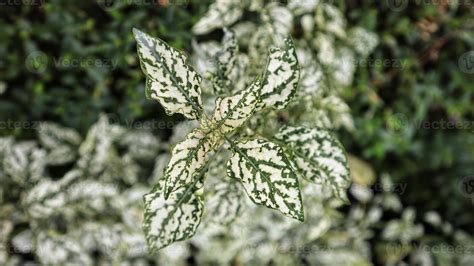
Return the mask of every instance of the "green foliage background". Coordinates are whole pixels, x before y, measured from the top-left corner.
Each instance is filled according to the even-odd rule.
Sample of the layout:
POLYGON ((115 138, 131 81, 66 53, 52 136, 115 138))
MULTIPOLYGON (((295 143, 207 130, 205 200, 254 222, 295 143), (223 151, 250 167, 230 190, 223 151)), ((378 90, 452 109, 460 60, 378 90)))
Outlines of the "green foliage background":
MULTIPOLYGON (((182 1, 175 5, 161 6, 151 1, 117 1, 110 7, 105 7, 102 1, 31 1, 38 4, 28 5, 2 5, 0 12, 0 81, 6 83, 7 91, 0 97, 0 121, 55 121, 65 126, 75 128, 84 133, 98 118, 99 112, 113 113, 122 123, 150 119, 167 119, 159 104, 145 99, 143 78, 136 55, 136 43, 132 35, 132 28, 136 27, 160 37, 175 47, 190 51, 192 34, 189 29, 206 10, 207 6, 201 1, 182 1), (83 62, 83 66, 68 66, 69 59, 83 62), (43 60, 35 67, 28 67, 32 60, 39 57, 43 60), (106 65, 101 67, 86 60, 98 60, 106 65)), ((13 125, 2 131, 1 135, 12 135, 22 138, 32 137, 34 131, 13 125)))
POLYGON ((380 172, 389 172, 397 182, 406 183, 408 190, 402 197, 405 203, 417 207, 420 211, 437 210, 452 223, 472 233, 473 216, 471 200, 462 196, 459 190, 459 183, 463 177, 474 174, 474 74, 461 71, 462 56, 474 49, 473 16, 473 5, 461 0, 459 9, 449 8, 448 2, 455 6, 457 1, 447 1, 444 6, 433 4, 418 4, 411 2, 402 11, 394 11, 390 0, 375 4, 370 1, 363 1, 362 7, 346 6, 348 18, 378 33, 381 39, 381 44, 371 56, 372 60, 390 60, 391 67, 376 66, 359 68, 354 86, 346 91, 347 99, 353 113, 357 130, 352 137, 348 134, 344 139, 350 150, 356 151, 380 172), (441 123, 442 121, 463 124, 456 128, 441 127, 437 129, 435 122, 441 123), (403 68, 399 67, 402 63, 407 65, 403 68))
MULTIPOLYGON (((462 55, 474 49, 474 6, 466 4, 454 10, 447 5, 410 3, 406 8, 396 12, 388 1, 367 1, 345 1, 338 4, 352 25, 360 25, 377 33, 381 43, 370 57, 368 65, 360 63, 353 86, 345 89, 344 96, 351 108, 356 130, 352 132, 341 132, 342 140, 348 151, 368 161, 378 173, 390 173, 397 183, 407 183, 407 190, 401 197, 405 205, 414 206, 421 211, 435 210, 455 226, 474 234, 474 217, 472 200, 463 196, 459 190, 459 183, 464 176, 474 175, 474 74, 463 72, 460 67, 462 55), (422 128, 421 122, 444 121, 465 122, 463 128, 451 129, 422 128), (381 60, 388 60, 388 65, 384 65, 381 60)), ((98 119, 100 112, 111 113, 122 125, 132 121, 160 120, 167 121, 181 120, 179 116, 167 117, 158 103, 145 99, 143 74, 140 70, 131 29, 136 26, 154 36, 159 36, 173 46, 190 52, 192 39, 191 26, 206 12, 209 1, 156 1, 167 5, 152 4, 153 1, 115 1, 113 7, 105 7, 102 1, 70 1, 50 0, 38 5, 3 5, 0 9, 0 81, 7 89, 0 97, 0 121, 21 121, 30 123, 36 121, 51 121, 76 129, 82 134, 98 119), (116 66, 69 66, 55 63, 60 59, 99 60, 116 66), (31 58, 39 54, 42 60, 32 66, 31 58)), ((12 125, 1 129, 0 136, 12 135, 20 139, 36 138, 33 128, 12 125)), ((170 128, 154 129, 161 138, 168 138, 170 128)))

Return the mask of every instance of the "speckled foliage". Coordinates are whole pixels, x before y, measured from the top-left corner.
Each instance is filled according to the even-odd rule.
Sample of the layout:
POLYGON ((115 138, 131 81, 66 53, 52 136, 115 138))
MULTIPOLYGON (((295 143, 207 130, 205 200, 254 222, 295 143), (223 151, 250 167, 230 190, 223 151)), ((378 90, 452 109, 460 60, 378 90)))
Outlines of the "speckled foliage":
POLYGON ((222 32, 222 41, 193 42, 194 52, 188 56, 156 37, 134 29, 147 97, 158 101, 169 114, 178 113, 189 119, 175 126, 169 139, 160 139, 149 131, 129 128, 112 123, 104 114, 83 137, 74 130, 45 122, 38 127, 37 141, 17 141, 11 138, 0 139, 0 265, 23 265, 30 262, 52 265, 188 265, 191 260, 199 265, 302 265, 474 265, 473 238, 462 230, 455 229, 435 212, 417 213, 414 208, 403 206, 397 184, 385 173, 380 175, 380 186, 374 188, 377 176, 366 162, 347 154, 337 138, 337 129, 354 130, 349 108, 339 94, 342 87, 350 86, 356 69, 355 61, 365 58, 378 43, 377 36, 361 28, 348 26, 342 13, 334 6, 317 0, 309 1, 290 0, 285 4, 273 1, 217 0, 193 29, 194 34, 215 36, 222 32), (441 251, 457 247, 458 253, 441 251), (450 244, 440 241, 449 238, 450 244))
POLYGON ((145 163, 153 165, 156 155, 161 149, 161 142, 147 130, 134 130, 110 123, 108 117, 103 115, 99 121, 91 127, 84 139, 74 130, 45 122, 38 125, 37 132, 39 141, 28 141, 18 142, 10 138, 0 138, 0 211, 0 265, 23 265, 30 260, 47 265, 64 265, 68 264, 89 265, 96 263, 110 264, 116 261, 127 265, 159 259, 148 256, 146 242, 141 229, 143 207, 142 198, 150 184, 140 177, 148 174, 141 165, 145 163))
MULTIPOLYGON (((145 198, 145 218, 144 227, 150 249, 157 250, 176 242, 193 237, 201 221, 203 212, 202 182, 205 182, 212 160, 219 159, 226 150, 232 153, 226 164, 228 177, 221 176, 224 180, 215 183, 239 181, 248 196, 256 204, 278 210, 286 216, 304 222, 304 204, 299 180, 304 177, 311 182, 330 187, 337 199, 347 203, 346 191, 350 185, 349 170, 344 149, 336 139, 323 127, 309 128, 296 113, 296 118, 289 118, 288 124, 300 127, 284 129, 276 135, 279 122, 274 118, 289 108, 303 104, 305 96, 312 96, 312 99, 325 100, 321 94, 307 95, 298 91, 302 71, 298 57, 297 47, 290 34, 293 16, 288 8, 270 5, 267 12, 262 10, 263 30, 258 34, 262 39, 252 40, 248 48, 260 50, 252 56, 240 52, 238 45, 239 35, 235 29, 225 28, 222 44, 213 52, 199 44, 205 53, 196 53, 211 66, 203 73, 199 61, 196 68, 205 76, 204 80, 188 63, 185 56, 159 39, 134 29, 138 53, 147 81, 147 93, 162 104, 169 113, 179 112, 188 118, 198 120, 198 126, 173 148, 169 162, 165 169, 163 178, 145 198), (268 59, 262 58, 263 49, 268 49, 268 59), (273 22, 271 16, 281 19, 273 22), (271 127, 265 126, 274 121, 271 127), (251 66, 251 60, 257 63, 251 66)), ((214 29, 216 25, 230 26, 244 11, 244 6, 228 3, 230 8, 237 8, 236 16, 214 16, 221 11, 222 5, 218 2, 210 7, 209 16, 198 23, 194 29, 196 33, 207 33, 206 25, 214 29)), ((320 85, 317 80, 312 84, 306 80, 305 85, 316 91, 320 85)), ((339 34, 344 34, 337 20, 332 27, 339 34)), ((322 5, 324 11, 336 16, 330 6, 322 5)))
MULTIPOLYGON (((180 142, 174 146, 168 165, 164 171, 164 177, 145 198, 145 216, 144 227, 150 249, 159 249, 178 241, 192 237, 201 221, 203 206, 200 190, 212 159, 221 156, 221 150, 230 150, 233 154, 226 165, 229 178, 238 180, 254 203, 278 210, 289 217, 304 221, 303 205, 298 178, 302 170, 287 155, 294 147, 289 145, 285 146, 270 140, 271 136, 262 136, 249 127, 247 121, 255 115, 265 119, 269 117, 259 114, 264 111, 277 112, 286 108, 296 96, 300 74, 300 70, 294 42, 290 36, 285 37, 280 48, 270 48, 267 62, 263 72, 244 88, 236 91, 231 89, 237 80, 229 78, 237 60, 238 51, 234 32, 225 28, 222 50, 216 53, 213 61, 216 71, 207 75, 215 92, 219 92, 221 97, 215 98, 215 107, 209 117, 201 105, 201 77, 186 62, 184 55, 160 40, 147 35, 135 29, 134 33, 138 44, 138 54, 147 78, 147 84, 151 82, 156 85, 147 88, 153 98, 158 100, 171 113, 178 112, 191 119, 199 119, 199 126, 193 130, 180 142)), ((339 180, 330 183, 336 191, 343 191, 349 187, 349 173, 343 148, 336 142, 326 141, 322 146, 316 141, 306 143, 305 148, 315 151, 320 147, 318 167, 330 172, 334 170, 339 180), (325 157, 336 157, 346 170, 345 173, 334 167, 334 163, 325 157)), ((316 178, 333 180, 315 171, 316 178)))
MULTIPOLYGON (((224 36, 221 43, 214 41, 194 42, 195 53, 189 58, 203 78, 201 86, 205 114, 214 116, 224 110, 223 102, 231 109, 242 95, 254 91, 259 75, 273 96, 265 97, 262 89, 257 96, 262 102, 266 98, 275 108, 258 109, 266 104, 261 103, 252 111, 254 94, 249 94, 248 112, 243 112, 235 127, 229 124, 228 130, 218 130, 224 140, 223 146, 210 152, 205 173, 206 184, 195 194, 202 197, 205 209, 200 226, 189 240, 163 248, 160 253, 185 255, 174 257, 173 262, 181 265, 196 246, 198 251, 192 256, 201 264, 297 265, 303 263, 313 265, 370 265, 374 263, 393 265, 405 261, 413 264, 430 265, 449 262, 468 266, 474 259, 468 252, 460 255, 438 252, 425 248, 445 244, 424 236, 424 226, 436 228, 438 235, 455 235, 451 245, 465 247, 473 243, 472 238, 461 230, 454 230, 449 223, 443 222, 436 212, 426 213, 418 220, 413 208, 403 207, 388 174, 383 174, 381 178, 382 190, 372 190, 376 177, 368 164, 353 156, 349 156, 349 166, 343 148, 331 130, 343 128, 349 131, 355 130, 349 108, 339 95, 342 88, 351 84, 359 60, 366 58, 378 43, 377 36, 359 27, 348 27, 342 13, 334 6, 318 1, 289 1, 286 5, 269 1, 216 1, 193 29, 195 34, 202 35, 222 30, 224 36), (291 68, 291 59, 280 66, 272 65, 272 60, 293 54, 285 51, 286 37, 296 31, 300 34, 293 41, 300 78, 293 92, 291 76, 279 71, 291 68), (338 208, 347 203, 351 194, 351 206, 344 211, 338 208), (287 88, 276 93, 277 88, 287 88), (278 209, 284 216, 271 209, 278 209), (223 8, 228 12, 221 16, 223 8), (216 97, 215 108, 211 105, 216 97)), ((178 135, 183 136, 197 126, 214 130, 212 125, 216 120, 204 118, 199 122, 181 127, 178 135)), ((150 246, 157 249, 164 245, 150 246)))

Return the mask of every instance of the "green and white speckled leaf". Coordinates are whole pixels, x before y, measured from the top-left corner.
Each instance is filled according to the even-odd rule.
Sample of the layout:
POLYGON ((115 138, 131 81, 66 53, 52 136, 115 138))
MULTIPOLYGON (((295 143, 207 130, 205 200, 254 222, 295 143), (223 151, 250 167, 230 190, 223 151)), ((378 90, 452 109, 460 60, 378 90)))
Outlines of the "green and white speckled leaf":
POLYGON ((343 127, 350 131, 354 131, 355 129, 354 123, 351 115, 350 108, 344 100, 336 96, 332 95, 324 98, 320 104, 322 108, 318 108, 327 112, 330 118, 333 128, 338 128, 343 127))
POLYGON ((39 181, 43 176, 45 172, 46 162, 45 158, 46 156, 46 151, 42 149, 37 148, 35 143, 31 141, 26 141, 5 147, 3 162, 0 161, 1 172, 3 172, 16 182, 20 183, 29 182, 33 183, 39 181))
POLYGON ((202 111, 201 90, 200 86, 202 79, 200 75, 191 67, 186 63, 187 58, 184 54, 170 46, 158 38, 154 38, 136 29, 133 30, 137 44, 137 49, 142 68, 147 77, 146 82, 146 91, 147 97, 158 100, 163 106, 168 114, 180 113, 191 119, 198 119, 202 111))
POLYGON ((260 78, 257 78, 248 88, 241 91, 232 96, 221 98, 217 98, 214 112, 212 120, 221 133, 226 134, 231 132, 244 124, 253 113, 259 101, 258 96, 259 91, 262 85, 260 78))
POLYGON ((326 77, 324 73, 321 65, 317 62, 315 58, 312 50, 305 47, 303 48, 297 49, 297 55, 301 70, 299 85, 297 94, 298 94, 297 98, 305 98, 314 97, 323 98, 323 94, 326 90, 326 77))
POLYGON ((211 78, 213 82, 213 86, 215 94, 219 94, 228 93, 231 89, 232 84, 231 75, 233 70, 236 63, 238 48, 236 37, 234 32, 225 28, 224 29, 225 34, 223 40, 223 48, 216 54, 214 58, 216 67, 216 73, 213 74, 211 78))
POLYGON ((235 22, 242 16, 243 12, 244 5, 241 0, 218 0, 210 5, 209 9, 205 15, 194 25, 193 29, 193 33, 199 35, 206 34, 216 29, 222 28, 228 26, 229 26, 235 22))
POLYGON ((232 180, 225 180, 216 185, 214 190, 214 194, 208 199, 207 204, 208 212, 211 217, 212 221, 222 224, 227 225, 232 223, 238 217, 241 212, 242 206, 243 205, 242 200, 241 192, 237 182, 232 180))
POLYGON ((38 129, 38 137, 41 144, 46 149, 48 154, 45 158, 47 164, 52 165, 59 165, 71 162, 75 160, 77 156, 77 148, 81 142, 81 138, 78 132, 74 131, 76 130, 66 128, 53 123, 46 122, 42 122, 38 129))
POLYGON ((276 109, 284 109, 289 104, 296 92, 300 75, 300 70, 294 44, 291 38, 284 39, 284 46, 282 49, 276 48, 270 48, 270 55, 263 78, 263 85, 260 94, 261 102, 257 108, 258 111, 267 107, 272 107, 276 109))
POLYGON ((343 38, 347 35, 345 30, 347 23, 342 12, 335 6, 327 3, 322 3, 316 7, 316 12, 315 17, 315 21, 318 27, 319 28, 323 28, 327 32, 332 33, 341 38, 343 38))
POLYGON ((163 193, 163 179, 152 189, 152 191, 144 196, 145 209, 144 218, 144 229, 146 237, 150 250, 157 250, 167 246, 174 242, 184 240, 193 236, 200 223, 203 212, 203 203, 196 191, 202 187, 202 175, 192 183, 175 191, 168 199, 165 199, 163 193))
POLYGON ((271 3, 265 10, 261 15, 263 20, 266 24, 265 25, 268 29, 268 31, 272 36, 276 44, 281 44, 284 38, 289 35, 293 27, 293 15, 289 9, 274 3, 271 3))
POLYGON ((344 149, 340 143, 329 131, 322 129, 310 129, 302 127, 285 127, 274 137, 279 141, 284 142, 294 156, 294 160, 297 166, 305 178, 312 182, 320 184, 325 183, 330 185, 335 195, 342 200, 347 201, 346 191, 350 185, 350 173, 347 158, 344 149))
POLYGON ((212 152, 220 141, 220 137, 213 132, 206 133, 202 129, 197 128, 187 135, 185 139, 173 148, 171 158, 164 175, 166 181, 164 195, 166 199, 169 197, 170 193, 194 182, 196 177, 205 166, 209 159, 208 154, 212 152))
POLYGON ((288 3, 288 8, 296 15, 301 15, 301 14, 313 12, 315 10, 316 6, 320 4, 320 0, 289 0, 288 3))
POLYGON ((53 149, 58 146, 66 144, 74 146, 79 146, 81 142, 81 137, 79 133, 72 129, 66 128, 61 126, 54 123, 47 122, 43 122, 39 125, 38 132, 38 137, 41 144, 45 147, 53 149))
POLYGON ((348 36, 348 40, 353 46, 356 51, 363 57, 367 57, 375 48, 378 45, 379 41, 377 34, 370 32, 365 29, 361 27, 353 27, 349 32, 348 36))
POLYGON ((241 181, 245 190, 253 202, 277 210, 290 217, 303 221, 304 217, 301 194, 298 180, 294 169, 290 161, 286 156, 282 148, 276 144, 262 139, 255 139, 243 143, 231 144, 233 154, 227 165, 227 169, 228 175, 241 181))

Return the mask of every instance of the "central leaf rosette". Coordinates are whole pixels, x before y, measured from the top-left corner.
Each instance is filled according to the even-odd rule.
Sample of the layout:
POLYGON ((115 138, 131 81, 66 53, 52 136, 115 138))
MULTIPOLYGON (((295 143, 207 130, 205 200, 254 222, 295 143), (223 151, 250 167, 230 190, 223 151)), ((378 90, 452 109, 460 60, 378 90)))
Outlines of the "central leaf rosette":
MULTIPOLYGON (((281 110, 287 107, 296 94, 300 75, 300 70, 292 38, 284 39, 280 48, 271 48, 266 66, 262 74, 254 79, 252 83, 244 89, 236 92, 232 90, 235 80, 230 78, 236 65, 238 49, 234 33, 226 28, 222 48, 216 55, 214 72, 209 74, 209 79, 216 94, 229 95, 216 98, 212 116, 207 117, 203 110, 201 95, 201 76, 187 64, 187 57, 161 40, 134 29, 140 61, 147 78, 146 95, 159 101, 168 113, 181 113, 187 118, 199 120, 200 125, 189 133, 184 139, 173 147, 170 161, 164 172, 164 177, 145 198, 145 220, 144 227, 150 249, 160 249, 176 241, 184 240, 194 235, 203 215, 202 189, 210 163, 219 153, 227 148, 232 154, 226 164, 228 177, 241 183, 248 196, 254 203, 278 210, 286 216, 303 221, 304 215, 298 176, 303 175, 312 182, 326 182, 333 187, 336 197, 346 200, 344 191, 348 184, 348 169, 344 151, 336 139, 322 131, 302 128, 286 128, 274 137, 264 138, 260 136, 252 136, 252 130, 246 130, 245 139, 240 139, 239 129, 245 129, 246 122, 254 115, 269 110, 281 110), (308 162, 303 161, 309 157, 308 162)), ((225 189, 233 190, 234 186, 220 186, 219 195, 226 196, 225 189)), ((229 207, 234 205, 224 198, 229 207)))

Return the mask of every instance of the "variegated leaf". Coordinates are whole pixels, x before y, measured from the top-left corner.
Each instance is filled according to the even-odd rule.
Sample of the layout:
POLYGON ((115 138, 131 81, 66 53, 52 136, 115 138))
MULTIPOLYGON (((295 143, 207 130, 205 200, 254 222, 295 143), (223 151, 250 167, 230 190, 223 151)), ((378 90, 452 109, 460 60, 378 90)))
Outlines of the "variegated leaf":
POLYGON ((284 40, 285 45, 282 49, 276 48, 270 48, 270 55, 263 78, 263 84, 260 95, 261 102, 257 108, 258 111, 267 107, 272 107, 278 109, 283 109, 289 104, 296 92, 300 75, 300 70, 296 53, 293 41, 290 37, 284 40))
POLYGON ((2 171, 6 174, 10 176, 12 180, 19 183, 28 182, 34 183, 42 178, 45 172, 46 162, 45 158, 46 154, 45 150, 37 148, 35 143, 31 141, 27 141, 12 145, 5 150, 4 158, 3 158, 2 171))
MULTIPOLYGON (((206 76, 209 73, 216 72, 216 66, 213 61, 213 57, 221 50, 221 46, 217 41, 199 42, 193 39, 192 43, 192 47, 193 53, 191 54, 190 61, 193 65, 195 70, 202 75, 206 76)), ((207 82, 207 79, 204 79, 202 89, 203 92, 211 94, 211 91, 208 92, 208 87, 212 89, 211 86, 205 86, 207 82)))
POLYGON ((293 15, 288 8, 280 6, 275 3, 268 5, 264 13, 262 11, 262 20, 267 24, 264 26, 268 27, 268 32, 272 34, 273 40, 274 38, 276 44, 280 45, 284 38, 289 35, 293 27, 293 15))
POLYGON ((244 124, 253 113, 259 101, 258 97, 258 93, 261 87, 261 79, 257 78, 248 88, 241 91, 232 96, 221 98, 217 98, 213 118, 215 125, 215 127, 219 129, 221 133, 225 134, 231 132, 244 124))
POLYGON ((157 137, 151 132, 144 130, 134 130, 128 132, 124 137, 120 139, 120 144, 127 148, 129 154, 133 159, 140 160, 147 160, 154 159, 159 152, 160 147, 160 143, 157 137))
POLYGON ((88 251, 84 245, 80 244, 80 242, 67 234, 60 233, 52 229, 48 230, 37 230, 39 231, 34 233, 37 234, 34 242, 38 243, 35 250, 38 259, 38 263, 42 265, 90 265, 94 264, 92 258, 88 255, 88 251))
POLYGON ((74 146, 78 146, 81 142, 81 137, 78 132, 72 129, 66 128, 54 123, 44 122, 39 125, 38 132, 38 137, 42 145, 48 148, 54 149, 55 147, 66 144, 74 146))
POLYGON ((340 143, 329 131, 322 129, 310 129, 302 127, 285 127, 274 137, 278 140, 285 143, 293 155, 295 163, 306 179, 315 183, 325 183, 330 185, 335 195, 342 200, 347 201, 346 191, 350 185, 350 173, 347 158, 344 149, 340 143))
POLYGON ((225 27, 229 26, 238 20, 242 15, 244 6, 241 0, 218 0, 210 5, 209 9, 205 15, 194 25, 193 30, 194 34, 200 35, 208 33, 216 29, 225 27))
POLYGON ((213 151, 220 141, 220 137, 214 132, 204 132, 201 128, 197 128, 187 135, 185 139, 173 148, 170 161, 165 171, 165 176, 164 196, 166 200, 169 197, 170 193, 195 181, 195 178, 205 166, 209 158, 209 153, 213 151))
POLYGON ((316 60, 311 49, 305 47, 303 48, 297 49, 297 55, 301 70, 298 92, 298 98, 305 98, 303 97, 311 98, 316 97, 323 98, 323 94, 326 89, 326 80, 327 76, 325 75, 321 66, 316 60))
POLYGON ((262 55, 267 54, 269 50, 269 47, 276 47, 277 45, 273 43, 273 37, 271 33, 268 29, 268 27, 258 27, 252 33, 249 37, 249 42, 247 46, 248 48, 248 55, 250 60, 253 64, 249 66, 252 71, 256 72, 260 72, 262 68, 264 68, 268 62, 264 62, 262 59, 262 55), (257 66, 254 62, 258 62, 257 66))
POLYGON ((377 34, 370 32, 365 29, 361 27, 353 27, 349 32, 348 36, 348 40, 353 46, 356 51, 363 57, 367 57, 374 49, 378 45, 379 41, 377 34))
POLYGON ((214 90, 216 94, 221 94, 229 92, 231 89, 232 83, 231 78, 231 74, 233 70, 236 63, 237 54, 238 50, 237 41, 234 32, 225 28, 224 29, 223 48, 215 55, 216 73, 214 73, 212 77, 213 85, 214 90))
POLYGON ((38 134, 39 140, 42 146, 46 148, 48 154, 45 158, 47 164, 52 165, 59 165, 71 162, 75 160, 77 155, 77 148, 81 142, 81 138, 78 132, 72 129, 65 128, 56 124, 47 122, 40 123, 38 130, 38 134))
POLYGON ((333 95, 326 97, 321 101, 321 109, 327 111, 330 117, 331 123, 332 121, 333 128, 340 128, 341 126, 345 127, 349 131, 355 130, 354 123, 351 115, 350 108, 341 98, 333 95))
POLYGON ((225 183, 221 180, 219 184, 215 185, 214 194, 209 198, 207 207, 212 220, 218 223, 222 224, 227 225, 231 223, 238 217, 241 212, 242 206, 242 200, 240 188, 238 187, 238 183, 232 180, 225 180, 225 183))
POLYGON ((324 28, 328 32, 335 34, 339 37, 343 38, 347 35, 345 29, 347 23, 342 12, 335 6, 327 3, 322 3, 317 6, 315 17, 315 21, 319 28, 324 28))
POLYGON ((248 85, 248 81, 254 76, 249 73, 248 72, 248 67, 250 63, 249 60, 250 62, 248 55, 244 54, 239 54, 236 59, 236 63, 232 73, 231 74, 231 79, 233 80, 232 87, 232 92, 241 90, 245 89, 248 85), (251 75, 252 77, 249 76, 251 75))
POLYGON ((290 217, 303 221, 304 217, 301 194, 298 180, 294 168, 284 153, 282 148, 274 143, 261 139, 255 139, 243 143, 235 144, 231 144, 233 154, 227 165, 227 169, 228 175, 241 181, 245 190, 253 202, 277 210, 290 217))
POLYGON ((320 4, 320 0, 289 0, 288 3, 288 8, 292 10, 292 12, 296 15, 300 15, 306 13, 313 12, 316 7, 320 4))
POLYGON ((152 190, 152 191, 144 196, 145 209, 144 218, 144 229, 146 237, 150 250, 157 250, 167 246, 174 242, 184 240, 193 236, 200 223, 203 211, 203 204, 201 198, 197 195, 196 190, 202 186, 202 179, 200 178, 193 183, 181 188, 176 191, 166 200, 163 193, 163 180, 158 183, 152 190))
POLYGON ((200 86, 202 79, 200 75, 191 67, 186 63, 187 58, 184 54, 170 46, 158 38, 154 38, 136 29, 133 30, 137 44, 137 48, 142 68, 147 77, 146 84, 146 92, 148 97, 158 100, 163 106, 168 114, 180 113, 191 119, 195 119, 199 118, 202 111, 201 90, 200 86))

